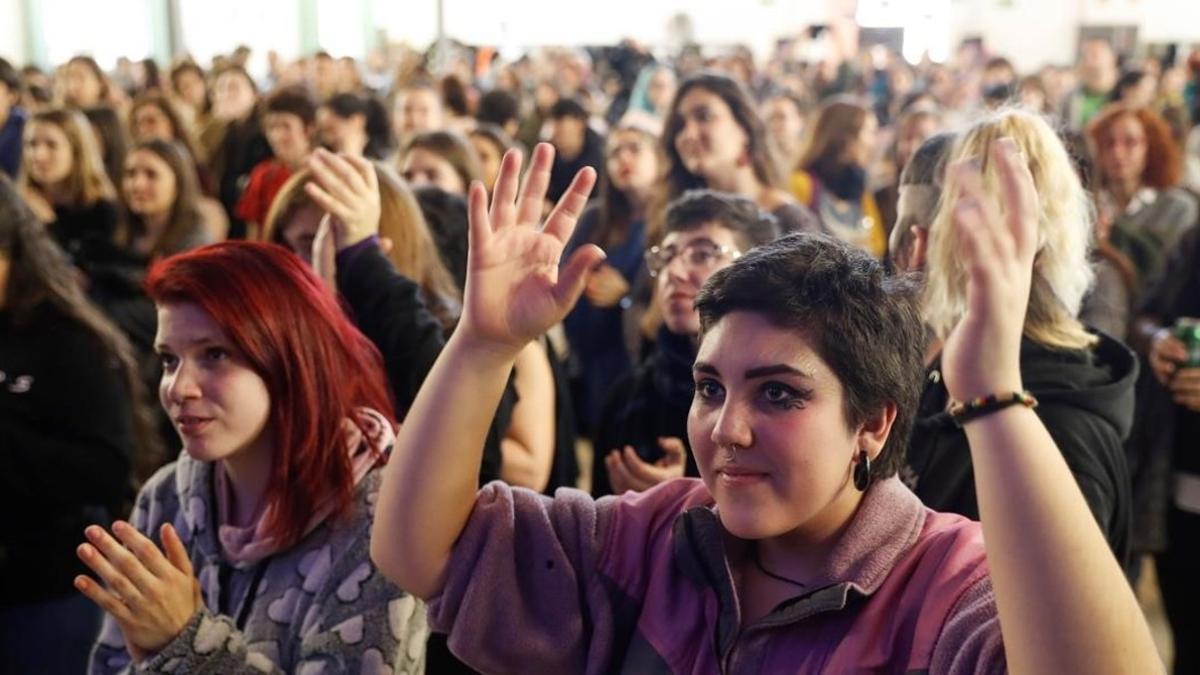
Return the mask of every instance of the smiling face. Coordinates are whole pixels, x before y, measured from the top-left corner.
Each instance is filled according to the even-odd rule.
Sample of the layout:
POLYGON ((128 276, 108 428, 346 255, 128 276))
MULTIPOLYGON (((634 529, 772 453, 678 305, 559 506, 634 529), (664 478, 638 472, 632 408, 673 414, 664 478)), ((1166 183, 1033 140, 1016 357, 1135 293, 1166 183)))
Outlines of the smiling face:
POLYGON ((162 361, 163 371, 159 392, 161 402, 179 434, 185 451, 197 461, 215 461, 238 457, 246 453, 269 452, 270 396, 266 384, 208 313, 194 303, 183 302, 158 305, 158 329, 154 346, 162 361))
POLYGON ((696 392, 688 419, 688 436, 705 484, 717 503, 722 525, 736 537, 753 540, 796 534, 819 538, 837 531, 851 516, 862 494, 852 486, 853 459, 863 443, 860 433, 849 426, 844 410, 844 389, 839 379, 798 330, 776 327, 760 314, 738 311, 725 316, 709 329, 701 343, 694 368, 696 392))
POLYGON ((730 107, 718 95, 699 87, 693 87, 680 100, 675 113, 680 119, 679 130, 672 141, 684 166, 690 173, 707 178, 733 170, 748 156, 749 136, 737 122, 730 107))
POLYGON ((700 328, 699 317, 694 307, 695 298, 704 284, 713 273, 731 264, 739 249, 734 233, 726 227, 715 223, 710 223, 689 231, 670 232, 658 247, 662 251, 672 251, 677 253, 656 276, 656 290, 665 325, 671 332, 681 335, 697 335, 700 328))

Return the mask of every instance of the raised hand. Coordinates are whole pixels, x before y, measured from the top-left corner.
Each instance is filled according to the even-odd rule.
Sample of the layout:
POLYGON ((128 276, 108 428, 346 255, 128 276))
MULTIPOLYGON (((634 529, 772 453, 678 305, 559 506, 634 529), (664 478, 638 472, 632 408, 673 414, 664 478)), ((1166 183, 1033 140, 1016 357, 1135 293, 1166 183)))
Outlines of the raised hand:
POLYGON ((514 358, 524 345, 560 321, 582 294, 591 269, 605 257, 596 245, 582 245, 560 269, 559 263, 564 246, 569 239, 597 177, 592 168, 582 169, 541 226, 541 214, 554 154, 552 146, 540 143, 535 149, 525 184, 518 190, 521 160, 519 151, 511 151, 503 158, 489 210, 486 190, 481 182, 472 183, 469 195, 469 251, 463 315, 456 332, 466 339, 514 358))
POLYGON ((185 547, 172 526, 164 523, 161 532, 165 555, 151 540, 123 521, 116 521, 113 526, 114 537, 98 526, 91 526, 84 530, 89 543, 80 544, 77 552, 81 560, 105 582, 106 589, 87 576, 76 576, 74 583, 76 588, 112 616, 122 630, 131 657, 138 662, 162 649, 181 632, 202 605, 199 588, 185 547))
POLYGON ((323 149, 317 149, 307 162, 314 179, 305 184, 305 192, 324 210, 332 216, 331 225, 338 251, 378 233, 381 212, 380 193, 375 167, 369 160, 359 157, 335 154, 323 149))
POLYGON ((942 368, 947 390, 955 400, 966 401, 976 397, 1022 389, 1019 365, 1019 349, 1030 292, 1034 260, 1037 248, 1038 198, 1031 173, 1012 139, 1003 138, 992 143, 988 155, 996 167, 1000 195, 998 200, 985 190, 982 173, 975 163, 963 163, 953 168, 958 186, 957 199, 952 203, 954 228, 967 274, 967 311, 945 341, 942 354, 942 368))

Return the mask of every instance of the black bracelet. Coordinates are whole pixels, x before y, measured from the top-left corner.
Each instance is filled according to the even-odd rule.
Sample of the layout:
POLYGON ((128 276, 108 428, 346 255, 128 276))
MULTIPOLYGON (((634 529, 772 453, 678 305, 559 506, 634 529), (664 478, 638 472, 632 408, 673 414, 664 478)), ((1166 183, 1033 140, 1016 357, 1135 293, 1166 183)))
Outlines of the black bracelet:
POLYGON ((975 419, 1015 405, 1021 405, 1033 409, 1039 404, 1037 400, 1028 390, 1018 392, 1009 392, 978 397, 966 402, 952 402, 947 411, 957 426, 961 428, 966 423, 975 419))

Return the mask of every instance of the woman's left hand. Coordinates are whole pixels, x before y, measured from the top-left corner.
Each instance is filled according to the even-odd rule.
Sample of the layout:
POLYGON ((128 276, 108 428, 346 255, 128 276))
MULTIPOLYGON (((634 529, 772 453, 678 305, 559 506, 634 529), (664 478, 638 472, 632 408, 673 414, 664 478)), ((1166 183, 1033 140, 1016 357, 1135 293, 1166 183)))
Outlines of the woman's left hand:
POLYGON ((996 164, 999 184, 999 199, 987 192, 979 166, 964 163, 953 168, 960 188, 956 200, 948 205, 953 211, 953 226, 967 274, 967 310, 945 340, 942 355, 943 374, 948 393, 959 402, 991 394, 1023 390, 1019 364, 1019 350, 1031 288, 1034 259, 1037 251, 1038 197, 1029 168, 1012 139, 1002 138, 991 143, 989 158, 996 164))
POLYGON ((138 662, 157 652, 178 636, 202 605, 199 584, 194 575, 187 551, 173 527, 168 524, 163 525, 161 533, 165 554, 148 538, 124 521, 113 523, 115 538, 98 525, 91 526, 84 530, 89 543, 81 544, 77 550, 79 558, 105 582, 106 587, 102 587, 89 577, 81 575, 75 578, 76 588, 112 616, 122 630, 131 657, 138 662))

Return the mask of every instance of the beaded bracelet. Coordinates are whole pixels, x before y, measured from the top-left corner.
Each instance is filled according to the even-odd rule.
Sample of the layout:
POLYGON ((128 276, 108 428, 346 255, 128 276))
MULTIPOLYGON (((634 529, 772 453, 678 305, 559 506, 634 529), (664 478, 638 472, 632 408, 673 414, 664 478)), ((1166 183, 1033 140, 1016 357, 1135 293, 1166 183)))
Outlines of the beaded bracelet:
POLYGON ((1039 404, 1037 400, 1028 390, 1019 392, 1009 392, 978 397, 966 402, 952 402, 947 411, 957 426, 961 427, 966 423, 972 420, 1015 405, 1021 405, 1033 409, 1039 404))

